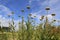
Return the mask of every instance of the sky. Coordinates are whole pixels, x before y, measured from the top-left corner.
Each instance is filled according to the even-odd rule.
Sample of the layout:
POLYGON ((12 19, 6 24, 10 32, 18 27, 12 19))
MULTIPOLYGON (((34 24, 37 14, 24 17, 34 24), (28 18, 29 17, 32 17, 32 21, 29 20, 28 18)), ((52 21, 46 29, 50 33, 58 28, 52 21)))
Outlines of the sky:
POLYGON ((36 15, 37 17, 36 18, 36 22, 40 20, 39 19, 42 15, 46 16, 47 15, 48 17, 48 19, 52 19, 52 18, 51 14, 54 13, 56 14, 55 19, 60 20, 60 0, 0 0, 0 19, 2 20, 0 20, 2 23, 2 25, 3 23, 5 27, 7 23, 6 21, 9 19, 7 16, 9 14, 13 11, 15 13, 14 16, 15 21, 19 22, 17 21, 19 21, 18 15, 24 16, 25 20, 27 20, 27 16, 30 12, 32 15, 32 17, 36 15), (48 5, 50 8, 49 13, 48 11, 48 15, 47 12, 45 9, 48 5), (31 8, 29 11, 26 7, 29 5, 31 8), (24 13, 21 12, 22 9, 24 9, 24 13))

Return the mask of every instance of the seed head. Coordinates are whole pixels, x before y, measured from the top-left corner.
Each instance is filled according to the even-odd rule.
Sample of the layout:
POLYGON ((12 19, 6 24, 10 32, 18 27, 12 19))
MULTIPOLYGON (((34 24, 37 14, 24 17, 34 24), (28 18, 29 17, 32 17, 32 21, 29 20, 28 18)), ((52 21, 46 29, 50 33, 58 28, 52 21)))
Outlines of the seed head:
POLYGON ((50 10, 49 6, 48 8, 47 6, 45 10, 50 10))
POLYGON ((30 6, 27 6, 27 9, 30 9, 30 6))
POLYGON ((32 16, 32 14, 29 14, 29 16, 32 16))
POLYGON ((10 13, 13 15, 14 13, 15 12, 10 13))
POLYGON ((24 9, 22 9, 21 12, 24 12, 24 9))
POLYGON ((55 16, 55 14, 50 14, 53 16, 55 16))
POLYGON ((52 20, 55 22, 57 20, 52 20))
POLYGON ((17 17, 22 17, 20 15, 17 17))

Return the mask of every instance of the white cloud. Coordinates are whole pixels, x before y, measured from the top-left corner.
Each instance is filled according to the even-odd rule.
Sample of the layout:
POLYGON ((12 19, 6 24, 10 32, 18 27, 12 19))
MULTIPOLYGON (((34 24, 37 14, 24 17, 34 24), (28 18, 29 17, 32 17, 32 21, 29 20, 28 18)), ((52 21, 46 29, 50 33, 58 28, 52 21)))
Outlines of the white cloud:
POLYGON ((39 16, 37 17, 40 18, 42 13, 44 12, 45 13, 44 11, 47 5, 50 7, 50 11, 48 12, 51 13, 47 15, 50 15, 48 17, 50 16, 51 19, 52 17, 51 18, 50 14, 55 13, 57 16, 55 17, 58 17, 60 13, 59 9, 60 11, 60 0, 44 0, 46 1, 42 2, 40 7, 43 7, 38 11, 31 14, 39 16), (48 5, 48 3, 49 3, 49 4, 48 5), (40 15, 40 13, 41 13, 41 14, 40 15))
POLYGON ((51 14, 46 15, 37 15, 37 13, 30 13, 33 15, 31 17, 35 18, 33 17, 36 16, 36 19, 40 20, 42 16, 44 16, 44 20, 45 19, 47 15, 48 20, 50 20, 51 21, 53 17, 52 18, 51 14))
MULTIPOLYGON (((12 25, 12 19, 9 20, 9 17, 8 19, 4 17, 1 15, 0 16, 0 26, 3 27, 9 27, 9 21, 12 25)), ((15 30, 18 30, 18 26, 19 28, 18 23, 20 20, 18 19, 19 20, 14 20, 15 25, 14 23, 15 30)), ((25 21, 24 24, 25 26, 25 21)))
POLYGON ((55 4, 59 2, 59 0, 50 0, 49 3, 50 4, 55 4))
POLYGON ((10 14, 11 12, 6 6, 2 5, 0 5, 0 18, 1 26, 9 27, 7 26, 9 26, 8 21, 10 21, 6 18, 4 18, 8 15, 6 14, 10 14), (4 15, 5 17, 2 16, 4 15))
POLYGON ((6 14, 7 14, 11 13, 11 9, 10 11, 6 6, 0 5, 0 14, 3 14, 1 13, 6 14))
MULTIPOLYGON (((12 19, 11 18, 7 18, 7 15, 11 15, 11 10, 9 10, 6 6, 0 5, 0 26, 3 27, 4 26, 5 27, 9 27, 9 21, 12 25, 12 19), (4 15, 6 16, 3 16, 4 15)), ((17 26, 15 28, 17 31, 18 27, 18 22, 21 20, 17 19, 19 20, 14 20, 15 25, 13 26, 17 26)))
POLYGON ((46 6, 47 5, 51 6, 56 4, 60 1, 58 0, 48 0, 44 1, 41 5, 45 6, 44 5, 46 6))
POLYGON ((51 15, 47 15, 48 19, 52 19, 52 16, 51 15))
POLYGON ((0 25, 3 26, 8 27, 8 19, 7 19, 1 15, 0 16, 1 16, 0 19, 0 25))
POLYGON ((29 0, 29 5, 32 5, 32 2, 36 1, 37 2, 41 1, 39 0, 29 0))

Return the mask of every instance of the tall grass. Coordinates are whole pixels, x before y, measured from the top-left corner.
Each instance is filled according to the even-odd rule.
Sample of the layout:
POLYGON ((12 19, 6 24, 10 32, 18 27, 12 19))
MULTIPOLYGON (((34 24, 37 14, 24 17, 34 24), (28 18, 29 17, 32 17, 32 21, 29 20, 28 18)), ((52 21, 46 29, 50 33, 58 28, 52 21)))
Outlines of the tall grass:
MULTIPOLYGON (((17 30, 16 32, 15 27, 14 25, 15 23, 14 23, 14 18, 12 17, 12 24, 9 24, 11 26, 11 29, 9 29, 13 31, 5 32, 5 30, 1 28, 1 30, 0 30, 0 40, 60 40, 60 26, 57 26, 57 27, 55 25, 52 26, 52 24, 51 23, 55 22, 54 20, 53 22, 50 23, 47 19, 46 20, 45 24, 44 23, 41 23, 36 26, 35 26, 35 22, 34 22, 34 25, 32 24, 32 22, 31 22, 32 20, 31 20, 31 13, 30 16, 28 16, 28 20, 25 22, 24 17, 22 17, 22 22, 19 21, 19 23, 18 24, 19 26, 18 26, 19 30, 17 30), (44 28, 42 28, 43 25, 44 24, 44 28), (24 24, 24 22, 27 24, 24 24), (48 22, 47 22, 48 21, 48 22)), ((34 21, 35 21, 35 20, 34 21)))

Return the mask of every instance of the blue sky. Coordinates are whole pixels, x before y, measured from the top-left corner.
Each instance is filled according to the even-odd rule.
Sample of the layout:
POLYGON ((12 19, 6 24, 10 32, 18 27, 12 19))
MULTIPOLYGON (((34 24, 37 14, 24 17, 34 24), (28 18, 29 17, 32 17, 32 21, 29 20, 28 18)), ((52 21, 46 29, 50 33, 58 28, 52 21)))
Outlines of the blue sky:
MULTIPOLYGON (((29 14, 27 9, 26 8, 27 5, 30 5, 31 6, 30 13, 39 11, 41 8, 40 2, 41 3, 45 1, 43 0, 44 1, 40 0, 0 0, 0 5, 2 5, 9 9, 9 10, 14 12, 15 14, 16 19, 19 14, 24 16, 25 16, 25 17, 29 14), (25 15, 24 15, 21 13, 21 9, 24 9, 25 11, 25 15)), ((5 12, 4 14, 6 14, 5 12)), ((2 7, 2 9, 3 9, 3 8, 2 7)), ((8 11, 8 10, 7 9, 7 11, 8 11)))
POLYGON ((32 17, 35 15, 37 16, 36 19, 38 22, 38 18, 39 19, 41 15, 46 15, 48 14, 47 13, 45 9, 48 5, 50 8, 50 10, 48 16, 49 14, 48 18, 50 19, 51 18, 50 14, 55 13, 56 15, 56 17, 55 18, 59 20, 60 20, 60 0, 0 0, 0 16, 1 16, 6 19, 7 19, 7 16, 5 16, 13 11, 15 13, 14 18, 15 16, 15 20, 19 20, 18 17, 18 15, 24 16, 25 17, 25 21, 27 16, 29 13, 32 13, 33 16, 32 17), (28 10, 26 8, 27 5, 30 5, 31 8, 28 13, 28 10), (21 9, 24 9, 25 10, 24 14, 22 14, 21 9))
MULTIPOLYGON (((9 9, 9 10, 14 12, 15 14, 16 19, 19 14, 22 15, 23 15, 21 12, 22 9, 26 9, 27 3, 28 5, 28 0, 1 0, 0 3, 0 5, 2 5, 9 9)), ((7 9, 7 11, 8 11, 8 10, 7 9)), ((5 14, 6 14, 6 13, 5 12, 5 14)), ((24 14, 24 16, 25 16, 25 15, 24 14)))
MULTIPOLYGON (((30 13, 33 13, 33 14, 35 13, 39 15, 40 14, 40 15, 46 15, 45 7, 48 5, 49 7, 51 7, 51 11, 49 11, 49 14, 51 14, 51 13, 56 13, 57 14, 57 18, 59 18, 60 16, 59 15, 60 12, 59 12, 60 8, 59 8, 60 7, 59 4, 60 4, 60 1, 58 0, 55 1, 54 0, 0 0, 0 5, 2 5, 9 9, 10 11, 13 11, 15 13, 15 17, 17 17, 19 14, 22 15, 26 17, 26 15, 28 15, 28 10, 26 8, 27 5, 30 5, 31 6, 30 13), (24 15, 21 13, 21 9, 24 9, 25 10, 25 15, 24 15), (50 3, 48 4, 48 3, 50 3), (58 14, 57 13, 58 13, 58 14)), ((7 11, 8 11, 8 10, 7 11)), ((6 13, 5 14, 6 14, 6 13)))

